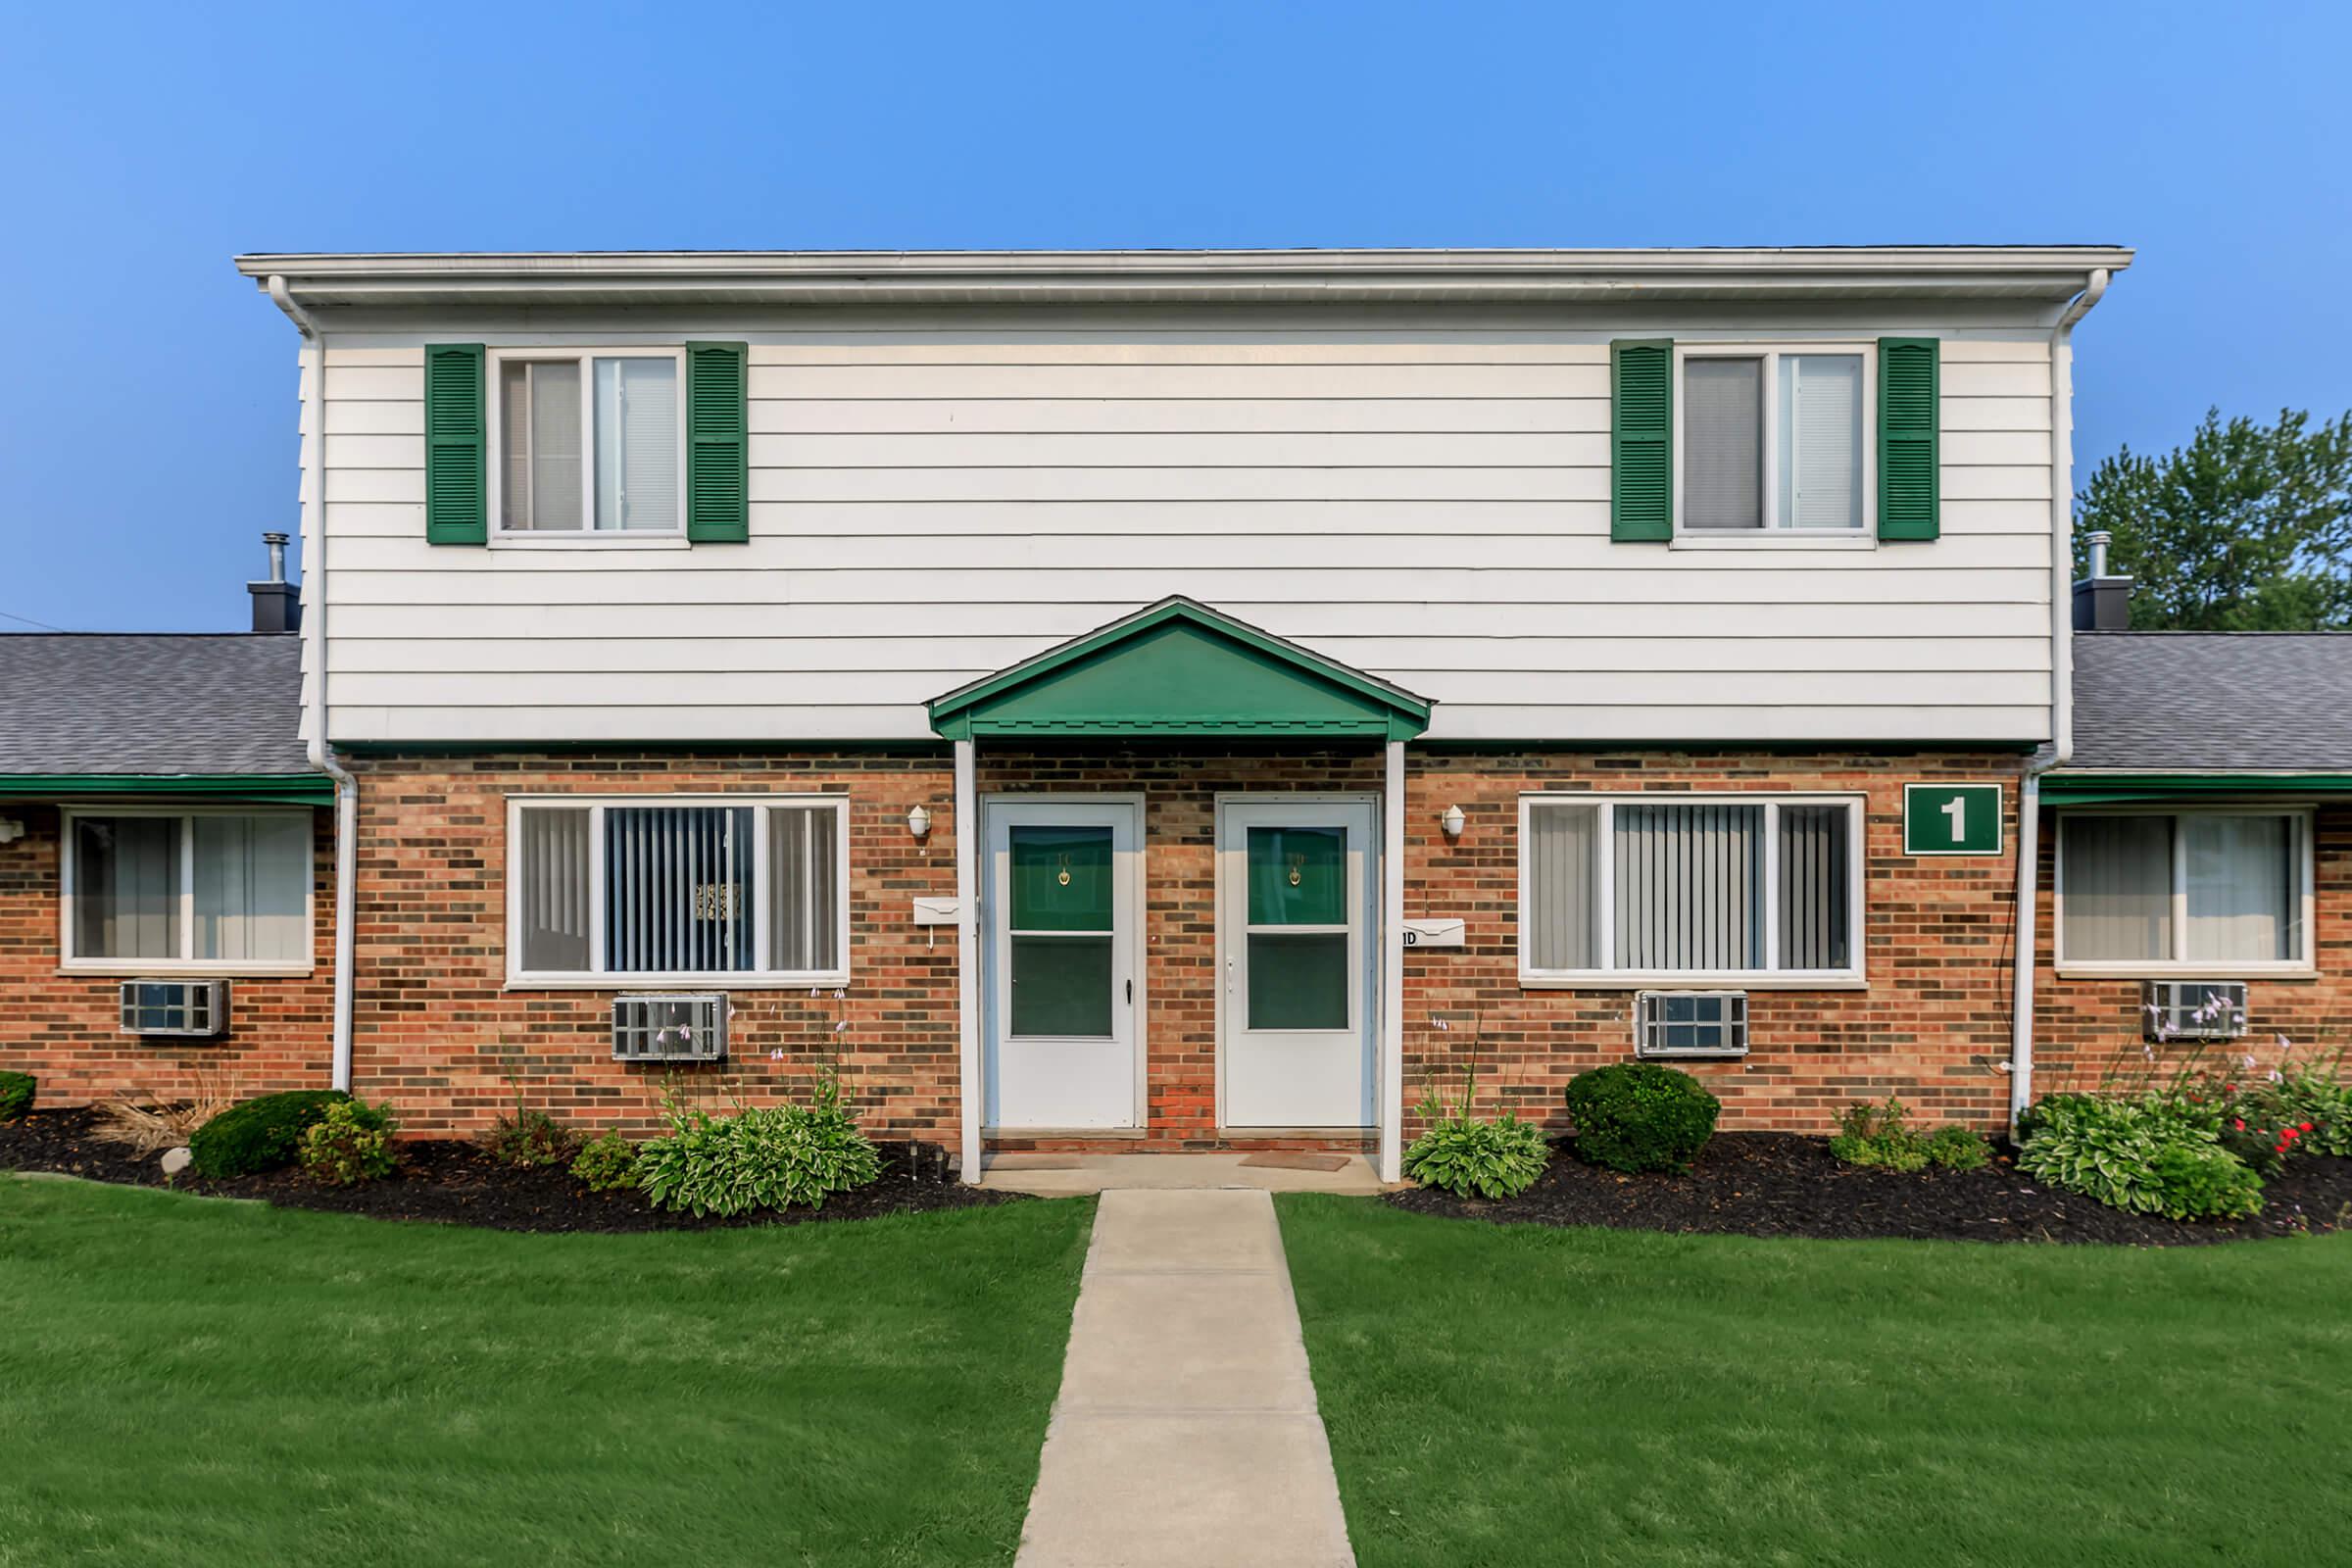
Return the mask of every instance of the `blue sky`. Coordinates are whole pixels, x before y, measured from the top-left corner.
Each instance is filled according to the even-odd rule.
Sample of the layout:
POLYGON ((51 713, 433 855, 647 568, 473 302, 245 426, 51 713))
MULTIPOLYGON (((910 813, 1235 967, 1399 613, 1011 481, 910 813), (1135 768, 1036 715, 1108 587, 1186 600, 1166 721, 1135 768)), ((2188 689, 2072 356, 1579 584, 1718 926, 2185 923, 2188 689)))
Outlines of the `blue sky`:
POLYGON ((65 7, 10 1, 0 12, 0 202, 17 237, 0 249, 19 372, 0 381, 0 611, 72 629, 241 627, 262 529, 295 522, 294 332, 228 266, 247 250, 759 247, 1798 244, 1936 241, 2131 243, 2141 258, 2079 333, 2078 460, 2180 441, 2209 403, 2238 413, 2352 407, 2351 7, 2339 5, 1152 5, 374 6, 65 7))

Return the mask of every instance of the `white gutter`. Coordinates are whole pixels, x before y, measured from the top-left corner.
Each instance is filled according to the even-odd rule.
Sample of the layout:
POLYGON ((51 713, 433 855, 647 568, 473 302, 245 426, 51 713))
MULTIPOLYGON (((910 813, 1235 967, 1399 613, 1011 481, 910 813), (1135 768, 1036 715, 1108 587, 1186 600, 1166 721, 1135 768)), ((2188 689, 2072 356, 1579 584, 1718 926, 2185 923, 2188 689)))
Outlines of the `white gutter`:
POLYGON ((2038 823, 2040 776, 2071 761, 2074 746, 2072 685, 2072 422, 2071 331, 2099 301, 2111 282, 2111 270, 2097 267, 2053 325, 2049 338, 2052 467, 2050 582, 2053 649, 2052 683, 2053 747, 2051 756, 2025 768, 2020 789, 2016 890, 2016 926, 2009 1112, 2011 1134, 2033 1100, 2034 989, 2038 947, 2038 823))
POLYGON ((311 383, 302 406, 303 477, 301 503, 305 604, 300 627, 308 687, 307 747, 309 763, 329 776, 336 784, 336 854, 331 1087, 348 1092, 352 1088, 355 946, 357 779, 338 761, 328 744, 325 643, 326 620, 323 411, 325 372, 323 334, 316 320, 293 299, 283 276, 272 274, 266 285, 270 298, 303 334, 311 383))

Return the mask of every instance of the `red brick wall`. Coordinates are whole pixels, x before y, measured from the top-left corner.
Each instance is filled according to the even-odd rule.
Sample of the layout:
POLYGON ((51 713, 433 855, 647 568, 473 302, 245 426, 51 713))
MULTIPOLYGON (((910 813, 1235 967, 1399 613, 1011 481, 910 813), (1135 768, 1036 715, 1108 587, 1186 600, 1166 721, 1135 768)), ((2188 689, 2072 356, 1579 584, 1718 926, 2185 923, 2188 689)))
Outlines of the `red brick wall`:
POLYGON ((1562 1127, 1566 1081, 1591 1066, 1633 1058, 1632 990, 1522 990, 1517 971, 1517 816, 1520 792, 1538 789, 1818 791, 1866 796, 1866 990, 1750 991, 1750 1054, 1744 1061, 1682 1062, 1723 1100, 1723 1128, 1823 1133, 1845 1103, 1896 1095, 1929 1117, 1992 1127, 2004 1119, 2011 999, 2017 756, 2013 754, 1487 753, 1408 752, 1405 915, 1465 917, 1467 946, 1459 950, 1408 950, 1405 961, 1405 1098, 1412 1106, 1432 1071, 1452 1068, 1455 1089, 1475 1018, 1483 1030, 1481 1101, 1562 1127), (2005 789, 2002 857, 1914 858, 1902 855, 1902 786, 1907 782, 2001 781, 2005 789), (1458 846, 1447 846, 1439 822, 1447 806, 1460 806, 1468 822, 1458 846))
POLYGON ((841 1016, 851 1025, 838 1039, 840 1061, 862 1123, 877 1136, 956 1143, 957 1042, 955 929, 911 926, 913 897, 955 893, 953 768, 944 751, 781 756, 751 753, 364 757, 351 762, 360 777, 355 1088, 364 1098, 392 1100, 411 1135, 447 1136, 479 1130, 521 1098, 574 1125, 653 1133, 668 1086, 721 1109, 730 1096, 759 1104, 803 1095, 841 1016), (506 989, 506 800, 511 794, 845 793, 850 797, 851 981, 846 998, 731 988, 730 1059, 724 1066, 620 1064, 611 1058, 610 990, 506 989), (924 846, 905 826, 909 806, 927 804, 938 825, 924 846))
POLYGON ((315 970, 306 977, 231 977, 229 1030, 219 1039, 188 1043, 123 1034, 119 1027, 118 983, 122 976, 60 974, 60 808, 51 805, 0 803, 0 816, 24 823, 26 836, 0 847, 0 1067, 32 1073, 39 1081, 39 1103, 59 1107, 117 1098, 183 1099, 202 1088, 237 1099, 273 1090, 327 1087, 331 1072, 333 858, 331 811, 314 812, 315 970))
MULTIPOLYGON (((362 763, 357 1073, 361 1093, 395 1100, 415 1133, 451 1133, 485 1126, 515 1095, 580 1124, 651 1130, 665 1081, 760 1101, 799 1091, 837 1008, 851 1022, 842 1057, 864 1120, 879 1135, 957 1142, 956 962, 953 929, 911 926, 912 897, 954 892, 953 776, 945 753, 855 751, 823 756, 610 754, 493 758, 373 758, 362 763), (852 980, 843 1003, 792 993, 737 991, 729 1068, 622 1067, 609 1059, 607 992, 505 990, 505 798, 513 793, 719 793, 842 790, 852 798, 852 980), (934 813, 930 844, 917 848, 903 821, 917 800, 934 813)), ((1406 956, 1407 1101, 1416 1100, 1428 1071, 1457 1063, 1479 1015, 1492 1099, 1558 1126, 1565 1081, 1588 1066, 1631 1057, 1630 991, 1522 991, 1516 978, 1517 800, 1522 789, 1560 788, 1840 791, 1868 796, 1867 991, 1754 992, 1748 1060, 1694 1067, 1725 1099, 1725 1126, 1821 1131, 1846 1102, 1897 1093, 1932 1116, 1995 1125, 2005 1111, 2011 944, 2011 858, 1910 858, 1900 853, 1901 787, 1906 781, 2001 779, 2013 811, 2016 756, 1828 756, 1413 752, 1408 762, 1406 913, 1464 916, 1467 948, 1406 956), (1447 845, 1437 823, 1449 804, 1470 818, 1460 845, 1447 845)), ((1378 748, 1204 755, 1157 749, 1019 753, 980 748, 981 792, 1141 792, 1146 796, 1149 1128, 1119 1149, 1220 1148, 1215 1118, 1214 799, 1220 792, 1378 791, 1378 748)))
MULTIPOLYGON (((2316 812, 2314 838, 2315 977, 2248 979, 2248 1038, 2228 1050, 2184 1044, 2154 1048, 2155 1062, 2144 1055, 2139 980, 2059 976, 2052 966, 2056 811, 2041 811, 2038 964, 2035 985, 2035 1092, 2138 1084, 2149 1074, 2167 1075, 2191 1059, 2220 1068, 2252 1054, 2263 1071, 2281 1055, 2276 1037, 2287 1036, 2293 1060, 2332 1057, 2352 1047, 2352 808, 2330 806, 2316 812)), ((2227 964, 2197 978, 2231 979, 2227 964)))

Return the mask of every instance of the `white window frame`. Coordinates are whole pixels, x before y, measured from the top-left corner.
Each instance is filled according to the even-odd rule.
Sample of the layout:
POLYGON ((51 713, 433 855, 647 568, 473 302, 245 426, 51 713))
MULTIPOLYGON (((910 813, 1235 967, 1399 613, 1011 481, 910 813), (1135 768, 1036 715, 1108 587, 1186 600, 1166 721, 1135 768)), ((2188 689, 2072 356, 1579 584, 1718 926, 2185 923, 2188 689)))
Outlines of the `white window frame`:
POLYGON ((101 803, 67 806, 61 809, 59 884, 59 969, 60 973, 178 978, 310 976, 316 969, 318 851, 316 813, 312 808, 242 806, 121 806, 101 803), (309 833, 303 906, 304 957, 283 960, 199 958, 192 956, 195 941, 194 819, 200 817, 279 817, 303 819, 309 833), (180 956, 162 958, 81 956, 74 950, 76 903, 75 824, 82 818, 166 817, 180 820, 178 918, 180 956))
POLYGON ((1695 990, 1866 989, 1867 800, 1861 794, 1712 791, 1534 791, 1521 794, 1519 810, 1517 942, 1520 985, 1527 989, 1695 990), (1620 805, 1761 806, 1763 809, 1763 950, 1768 957, 1779 950, 1779 808, 1784 806, 1842 806, 1847 808, 1848 858, 1849 966, 1839 969, 1621 970, 1611 967, 1614 939, 1614 808, 1620 805), (1531 964, 1527 934, 1532 906, 1533 857, 1529 852, 1534 812, 1547 806, 1596 806, 1592 915, 1600 965, 1583 970, 1538 969, 1531 964))
POLYGON ((684 347, 641 346, 545 346, 486 349, 485 389, 487 443, 489 543, 531 548, 609 548, 654 545, 683 545, 687 538, 687 498, 688 453, 686 361, 684 347), (593 361, 599 359, 670 360, 676 367, 677 414, 677 526, 670 529, 596 530, 593 525, 596 452, 593 361), (508 462, 504 447, 503 368, 510 364, 568 363, 580 366, 583 526, 574 530, 509 530, 504 527, 504 486, 508 462))
POLYGON ((2062 808, 2057 815, 2058 840, 2052 876, 2052 945, 2054 968, 2063 975, 2170 979, 2233 980, 2247 976, 2316 975, 2314 808, 2308 805, 2285 807, 2266 803, 2192 807, 2122 805, 2062 808), (2185 834, 2177 825, 2171 836, 2171 917, 2173 956, 2146 960, 2070 959, 2065 951, 2065 888, 2068 835, 2074 818, 2155 816, 2183 820, 2198 816, 2278 816, 2289 820, 2297 877, 2299 956, 2280 960, 2219 960, 2189 958, 2185 834))
POLYGON ((666 990, 678 992, 847 985, 851 969, 850 799, 842 793, 755 794, 516 795, 508 797, 506 855, 507 986, 512 989, 556 990, 666 990), (605 950, 605 810, 609 808, 754 808, 753 881, 753 952, 762 956, 770 951, 769 865, 770 808, 831 807, 836 819, 836 967, 828 970, 667 971, 614 971, 602 968, 605 950), (527 971, 520 967, 523 879, 517 873, 523 810, 536 808, 588 808, 589 971, 527 971))
POLYGON ((1674 530, 1673 545, 1678 548, 1753 548, 1792 543, 1815 548, 1831 545, 1867 549, 1876 547, 1878 520, 1877 426, 1878 422, 1878 350, 1875 341, 1681 341, 1674 343, 1671 458, 1674 530), (1862 363, 1861 493, 1860 523, 1854 528, 1788 528, 1775 524, 1780 503, 1779 420, 1780 411, 1778 360, 1784 356, 1858 355, 1862 363), (1761 359, 1763 446, 1760 479, 1763 526, 1755 529, 1688 528, 1685 519, 1685 366, 1691 359, 1761 359))

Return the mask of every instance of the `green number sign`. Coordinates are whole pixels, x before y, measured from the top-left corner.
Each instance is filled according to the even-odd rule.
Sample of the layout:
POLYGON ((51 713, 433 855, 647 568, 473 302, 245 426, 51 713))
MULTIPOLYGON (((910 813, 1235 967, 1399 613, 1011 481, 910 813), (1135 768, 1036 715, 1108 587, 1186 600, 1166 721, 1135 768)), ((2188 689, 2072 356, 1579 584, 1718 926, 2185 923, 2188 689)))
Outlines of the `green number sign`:
POLYGON ((1905 785, 1904 853, 1911 856, 1934 855, 1988 856, 2002 852, 2002 786, 1996 783, 1948 785, 1905 785))

